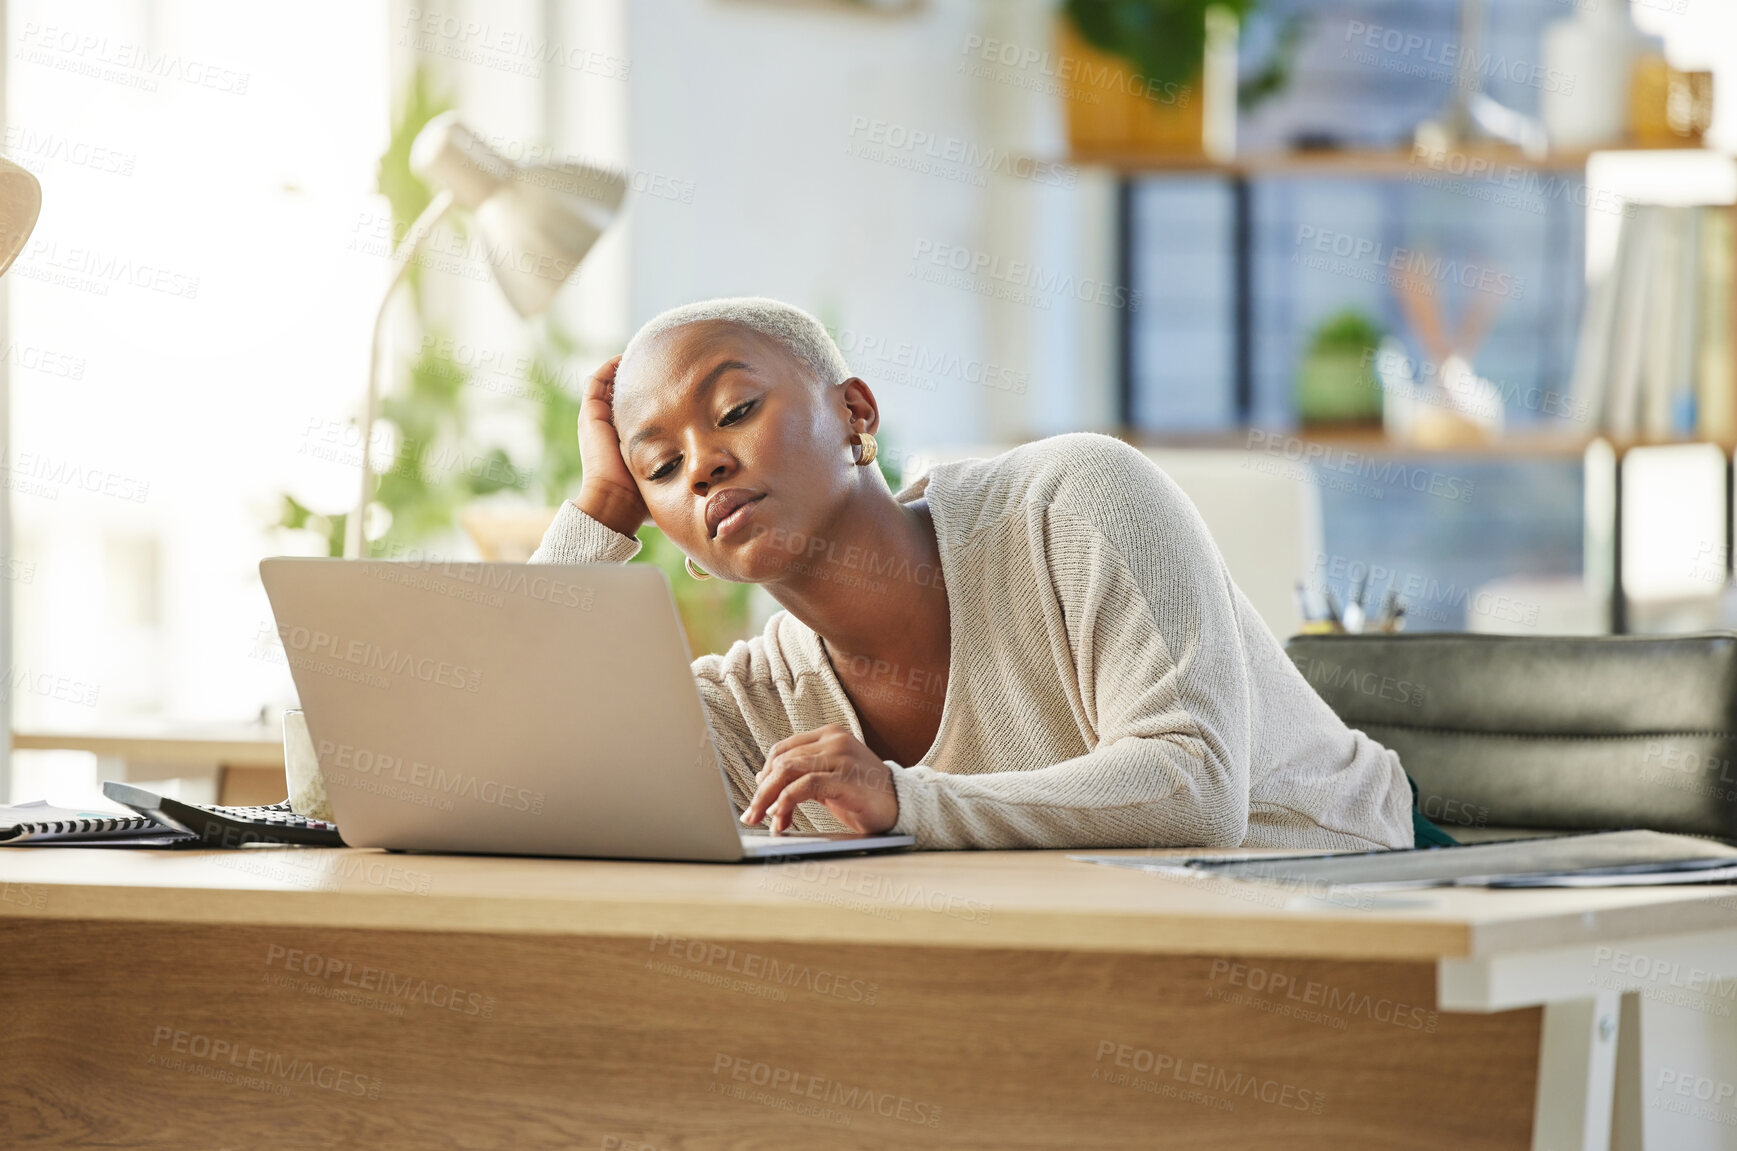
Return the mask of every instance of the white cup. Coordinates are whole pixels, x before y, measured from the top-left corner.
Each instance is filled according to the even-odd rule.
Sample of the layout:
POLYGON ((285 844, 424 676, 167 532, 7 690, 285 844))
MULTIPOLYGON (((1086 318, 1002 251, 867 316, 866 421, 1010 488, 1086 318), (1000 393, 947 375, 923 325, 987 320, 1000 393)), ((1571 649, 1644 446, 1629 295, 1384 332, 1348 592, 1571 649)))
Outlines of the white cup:
POLYGON ((301 816, 328 821, 334 821, 314 745, 307 727, 304 714, 300 709, 291 709, 284 712, 284 747, 288 800, 293 811, 301 816))

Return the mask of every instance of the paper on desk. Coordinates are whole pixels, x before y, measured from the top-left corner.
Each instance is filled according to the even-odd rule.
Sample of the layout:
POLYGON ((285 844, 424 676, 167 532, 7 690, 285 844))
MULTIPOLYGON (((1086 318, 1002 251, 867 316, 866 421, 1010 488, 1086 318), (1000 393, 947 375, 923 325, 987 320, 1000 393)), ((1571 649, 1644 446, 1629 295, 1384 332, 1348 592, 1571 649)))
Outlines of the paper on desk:
POLYGON ((1450 847, 1333 853, 1145 857, 1077 855, 1071 859, 1170 875, 1371 891, 1401 890, 1448 886, 1506 888, 1655 886, 1731 882, 1737 879, 1737 847, 1711 839, 1634 830, 1532 837, 1450 847))
POLYGON ((1593 888, 1639 886, 1668 886, 1737 882, 1737 864, 1677 871, 1649 871, 1618 873, 1546 873, 1531 875, 1467 877, 1452 879, 1414 879, 1346 884, 1291 880, 1253 880, 1241 877, 1224 876, 1177 861, 1107 856, 1069 855, 1070 860, 1193 879, 1217 879, 1227 881, 1262 882, 1285 886, 1333 887, 1361 891, 1394 891, 1455 886, 1500 889, 1539 888, 1593 888))
MULTIPOLYGON (((1211 873, 1189 865, 1191 858, 1182 856, 1159 858, 1135 856, 1114 856, 1069 854, 1068 860, 1149 872, 1178 873, 1196 877, 1211 877, 1211 873)), ((1259 854, 1227 854, 1213 858, 1233 860, 1262 858, 1259 854)))
POLYGON ((1510 877, 1488 881, 1487 886, 1494 888, 1581 888, 1635 886, 1657 886, 1737 882, 1737 864, 1695 870, 1672 872, 1643 872, 1619 874, 1566 874, 1510 877))

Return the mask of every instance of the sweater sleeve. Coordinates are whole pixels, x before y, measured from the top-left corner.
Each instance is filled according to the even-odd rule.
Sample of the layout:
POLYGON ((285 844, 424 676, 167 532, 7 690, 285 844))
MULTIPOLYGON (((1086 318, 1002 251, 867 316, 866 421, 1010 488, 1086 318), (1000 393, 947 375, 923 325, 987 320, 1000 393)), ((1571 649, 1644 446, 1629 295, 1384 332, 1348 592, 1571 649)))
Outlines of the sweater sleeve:
MULTIPOLYGON (((771 745, 796 732, 779 700, 770 675, 756 669, 765 667, 765 636, 735 643, 727 653, 705 655, 693 662, 695 678, 724 773, 733 809, 740 814, 757 788, 756 774, 765 763, 771 745)), ((819 801, 804 801, 793 811, 790 829, 799 834, 834 833, 847 830, 819 801)))
POLYGON ((570 500, 563 502, 538 547, 527 562, 551 564, 624 563, 634 558, 642 544, 636 537, 624 535, 604 525, 580 509, 577 504, 570 500))
POLYGON ((897 828, 928 848, 1238 846, 1246 835, 1250 796, 1251 682, 1228 572, 1196 510, 1171 480, 1131 447, 1101 436, 1103 444, 1075 450, 1066 460, 1067 475, 1024 506, 1025 538, 1050 586, 1038 589, 1053 645, 1065 645, 1071 668, 1069 702, 1092 751, 1044 768, 1024 771, 940 772, 924 765, 893 770, 900 811, 897 828))

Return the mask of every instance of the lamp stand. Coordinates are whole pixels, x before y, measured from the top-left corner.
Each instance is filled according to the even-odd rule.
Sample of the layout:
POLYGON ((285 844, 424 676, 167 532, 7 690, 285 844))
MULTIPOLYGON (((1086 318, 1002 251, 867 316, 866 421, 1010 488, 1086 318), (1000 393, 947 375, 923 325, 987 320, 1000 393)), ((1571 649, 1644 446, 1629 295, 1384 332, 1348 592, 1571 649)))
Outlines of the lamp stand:
POLYGON ((372 476, 370 452, 372 428, 379 399, 380 370, 387 312, 395 291, 406 277, 415 256, 435 227, 454 205, 454 194, 449 190, 443 190, 435 196, 406 233, 392 255, 394 269, 379 306, 372 333, 367 390, 362 419, 360 494, 357 505, 346 526, 344 558, 365 558, 366 549, 363 522, 372 493, 372 476))

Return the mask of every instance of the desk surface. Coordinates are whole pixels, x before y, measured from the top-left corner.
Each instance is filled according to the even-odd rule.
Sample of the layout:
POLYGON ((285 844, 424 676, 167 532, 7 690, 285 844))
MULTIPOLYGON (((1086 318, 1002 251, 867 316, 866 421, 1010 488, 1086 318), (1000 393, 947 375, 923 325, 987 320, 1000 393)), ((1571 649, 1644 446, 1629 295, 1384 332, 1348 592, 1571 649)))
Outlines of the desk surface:
POLYGON ((1737 926, 1737 892, 1725 887, 1536 891, 1446 889, 1378 894, 1322 890, 1318 893, 1210 878, 1175 878, 1074 861, 1060 851, 911 853, 782 864, 712 865, 399 854, 341 849, 260 848, 222 853, 103 848, 0 848, 0 916, 580 936, 680 935, 697 938, 962 947, 1091 950, 1183 955, 1232 953, 1393 960, 1474 958, 1737 926))

